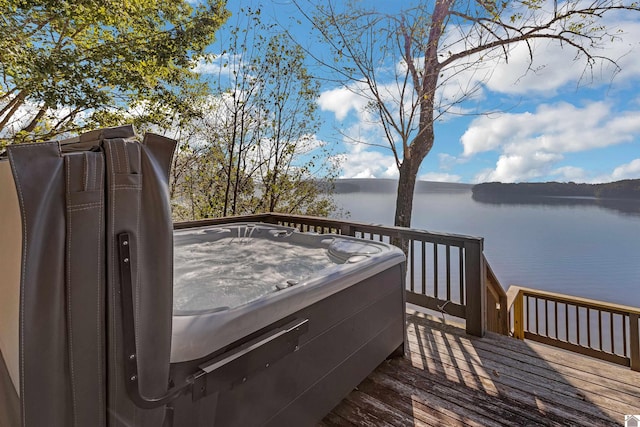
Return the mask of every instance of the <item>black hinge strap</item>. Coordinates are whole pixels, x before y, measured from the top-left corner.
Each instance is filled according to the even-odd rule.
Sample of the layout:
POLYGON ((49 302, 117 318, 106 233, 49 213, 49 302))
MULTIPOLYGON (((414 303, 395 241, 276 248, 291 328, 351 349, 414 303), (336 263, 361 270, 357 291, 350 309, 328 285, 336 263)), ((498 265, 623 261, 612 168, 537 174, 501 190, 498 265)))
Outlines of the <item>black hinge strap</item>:
POLYGON ((149 409, 163 406, 173 400, 192 387, 193 377, 188 378, 184 384, 170 388, 163 395, 156 397, 149 397, 143 396, 140 390, 138 373, 135 328, 131 265, 130 236, 126 232, 118 235, 120 275, 120 288, 122 311, 122 324, 124 355, 125 386, 129 397, 138 407, 149 409))

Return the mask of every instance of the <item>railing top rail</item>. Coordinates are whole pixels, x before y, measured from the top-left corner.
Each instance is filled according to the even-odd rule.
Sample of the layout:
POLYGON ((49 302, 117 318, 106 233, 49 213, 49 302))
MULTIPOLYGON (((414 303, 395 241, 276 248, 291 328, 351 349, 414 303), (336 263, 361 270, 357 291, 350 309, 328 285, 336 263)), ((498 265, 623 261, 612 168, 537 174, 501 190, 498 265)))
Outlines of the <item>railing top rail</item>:
POLYGON ((382 234, 393 237, 403 237, 418 240, 432 241, 439 243, 462 247, 465 242, 483 242, 483 238, 471 236, 445 233, 433 232, 409 228, 357 222, 300 215, 273 213, 267 213, 263 214, 245 215, 193 221, 179 222, 174 224, 174 229, 179 229, 191 227, 221 224, 227 222, 250 221, 274 221, 297 222, 326 227, 333 227, 339 229, 343 226, 351 226, 355 231, 382 234))
POLYGON ((624 313, 640 315, 640 308, 618 304, 601 301, 552 292, 511 285, 507 292, 507 304, 510 309, 518 293, 550 300, 562 303, 577 305, 584 307, 623 314, 624 313))
POLYGON ((487 285, 498 295, 502 298, 507 298, 507 295, 494 272, 485 256, 483 255, 484 262, 486 267, 487 285))
POLYGON ((357 231, 372 232, 379 234, 383 231, 386 235, 407 237, 419 240, 428 239, 435 240, 433 239, 450 241, 452 245, 458 244, 459 247, 466 241, 482 242, 484 238, 471 236, 428 231, 416 229, 401 227, 341 220, 336 219, 322 218, 301 215, 297 215, 270 213, 269 216, 274 219, 289 221, 311 222, 315 221, 326 226, 334 226, 338 228, 343 225, 349 225, 355 228, 357 231))
POLYGON ((252 215, 230 216, 225 217, 204 219, 198 220, 175 222, 173 225, 175 229, 181 229, 201 226, 218 225, 233 222, 259 222, 264 221, 270 218, 270 214, 256 214, 252 215))

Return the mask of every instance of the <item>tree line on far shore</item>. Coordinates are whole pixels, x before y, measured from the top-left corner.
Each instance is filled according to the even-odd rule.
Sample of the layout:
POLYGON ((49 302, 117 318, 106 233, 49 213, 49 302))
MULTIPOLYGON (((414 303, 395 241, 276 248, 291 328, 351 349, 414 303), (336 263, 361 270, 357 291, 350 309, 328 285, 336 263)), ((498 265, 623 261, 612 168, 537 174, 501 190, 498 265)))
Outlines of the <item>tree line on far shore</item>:
POLYGON ((570 182, 566 183, 556 182, 532 183, 504 183, 494 182, 475 185, 472 190, 474 197, 495 197, 499 196, 508 197, 527 197, 531 196, 552 197, 592 197, 597 198, 640 199, 640 179, 629 179, 609 183, 595 184, 578 183, 570 182))

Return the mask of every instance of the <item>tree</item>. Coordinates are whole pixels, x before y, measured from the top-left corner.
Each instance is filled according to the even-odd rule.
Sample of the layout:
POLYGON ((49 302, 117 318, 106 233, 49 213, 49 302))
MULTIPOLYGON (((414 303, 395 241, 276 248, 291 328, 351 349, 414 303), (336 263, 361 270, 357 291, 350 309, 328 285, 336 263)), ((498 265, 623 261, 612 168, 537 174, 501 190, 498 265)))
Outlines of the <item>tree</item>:
POLYGON ((398 226, 410 226, 414 191, 418 170, 423 160, 429 153, 435 141, 434 122, 450 111, 479 87, 461 85, 455 95, 441 91, 447 83, 464 72, 481 70, 500 60, 508 61, 514 46, 525 43, 529 49, 529 60, 533 61, 536 43, 540 41, 559 43, 579 60, 585 61, 585 72, 602 61, 617 67, 615 61, 602 55, 606 42, 618 36, 603 25, 603 17, 618 12, 636 12, 640 9, 637 3, 614 0, 547 2, 542 0, 496 1, 470 1, 437 0, 419 3, 416 7, 391 15, 376 12, 355 1, 348 3, 341 12, 329 1, 324 5, 304 7, 296 2, 298 9, 314 27, 323 42, 333 53, 333 61, 316 54, 316 59, 332 71, 338 83, 355 91, 367 99, 367 108, 377 116, 395 159, 399 174, 394 224, 398 226), (383 84, 387 79, 393 80, 391 85, 383 84))
POLYGON ((0 40, 0 137, 5 144, 13 140, 44 140, 61 133, 134 121, 163 124, 176 116, 189 116, 192 97, 202 94, 205 87, 193 71, 194 65, 214 39, 214 33, 228 17, 225 0, 208 0, 195 6, 184 0, 102 1, 80 0, 70 1, 48 0, 25 1, 15 0, 0 0, 3 13, 0 22, 0 32, 4 35, 0 40))
MULTIPOLYGON (((266 46, 266 51, 261 63, 265 70, 264 81, 260 86, 259 107, 264 116, 260 124, 261 143, 258 149, 260 181, 262 185, 263 192, 258 209, 272 212, 328 214, 326 200, 316 204, 319 194, 318 183, 313 179, 314 169, 321 167, 315 163, 320 162, 329 155, 317 142, 314 136, 319 124, 316 114, 319 85, 309 74, 304 64, 305 58, 304 53, 300 47, 292 44, 285 34, 278 34, 270 38, 266 46)), ((336 174, 333 168, 323 169, 330 174, 336 174)))
POLYGON ((215 70, 211 83, 214 93, 207 103, 202 105, 203 115, 189 124, 190 133, 186 145, 177 157, 175 171, 176 195, 181 207, 175 210, 193 218, 274 211, 288 213, 327 215, 334 209, 326 186, 319 185, 319 179, 332 181, 337 169, 326 160, 330 153, 313 137, 319 124, 316 116, 318 85, 306 71, 304 52, 284 35, 273 31, 274 27, 262 21, 259 9, 242 8, 238 16, 238 21, 230 31, 230 36, 221 42, 220 54, 210 59, 211 69, 215 70))
POLYGON ((229 138, 237 127, 237 117, 229 107, 234 104, 227 93, 211 97, 209 101, 197 107, 202 111, 201 115, 182 125, 177 136, 180 143, 174 162, 170 187, 174 217, 181 220, 191 219, 212 218, 243 213, 251 213, 251 206, 255 205, 255 188, 254 177, 256 166, 249 167, 248 150, 237 151, 229 138))

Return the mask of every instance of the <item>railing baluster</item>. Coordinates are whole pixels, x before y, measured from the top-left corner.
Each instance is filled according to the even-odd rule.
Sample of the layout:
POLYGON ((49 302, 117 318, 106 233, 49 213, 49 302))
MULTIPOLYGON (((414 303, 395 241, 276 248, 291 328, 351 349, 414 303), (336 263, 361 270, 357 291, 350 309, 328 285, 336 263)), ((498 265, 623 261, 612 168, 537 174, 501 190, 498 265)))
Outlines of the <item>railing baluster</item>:
POLYGON ((447 301, 451 301, 451 273, 450 252, 450 246, 446 244, 446 297, 447 301))
POLYGON ((545 330, 545 336, 549 337, 548 328, 548 309, 547 311, 549 301, 545 299, 544 302, 544 312, 545 330))
POLYGON ((627 357, 628 354, 627 349, 627 329, 626 324, 627 326, 627 320, 628 316, 624 315, 622 317, 622 327, 623 347, 623 356, 627 357))
POLYGON ((460 298, 460 304, 464 304, 465 299, 464 284, 464 267, 463 248, 459 247, 459 276, 460 298))
POLYGON ((533 297, 533 301, 535 309, 534 311, 533 309, 533 316, 536 321, 536 334, 539 335, 540 335, 540 329, 538 326, 538 318, 540 317, 538 314, 538 305, 539 307, 538 301, 540 301, 540 299, 536 297, 533 297))
POLYGON ((424 240, 422 240, 421 243, 421 271, 422 275, 421 278, 422 290, 422 294, 426 294, 426 244, 424 240))
POLYGON ((525 320, 524 331, 530 331, 530 326, 529 328, 530 322, 530 306, 529 295, 525 293, 525 303, 524 305, 526 312, 525 320))
POLYGON ((438 245, 434 243, 433 248, 434 246, 434 296, 437 300, 438 296, 438 245))
POLYGON ((556 301, 554 301, 554 318, 555 338, 558 339, 559 339, 558 334, 558 302, 556 301))
POLYGON ((603 351, 602 337, 602 310, 598 310, 598 321, 599 341, 599 350, 602 351, 603 351))
POLYGON ((590 308, 588 307, 586 308, 587 322, 587 346, 590 347, 591 347, 591 338, 590 317, 590 308))
POLYGON ((565 340, 568 342, 570 342, 569 333, 569 322, 568 309, 568 305, 569 304, 565 303, 565 340))
POLYGON ((411 270, 410 279, 410 290, 415 293, 415 279, 414 281, 415 275, 415 258, 414 254, 415 250, 414 243, 413 239, 410 243, 409 247, 410 263, 410 272, 411 270))
POLYGON ((611 353, 614 354, 615 354, 614 339, 614 334, 613 317, 613 313, 611 312, 609 312, 610 322, 610 331, 611 353))
POLYGON ((576 304, 575 306, 576 320, 576 344, 579 345, 580 345, 580 322, 579 309, 579 305, 576 304))

